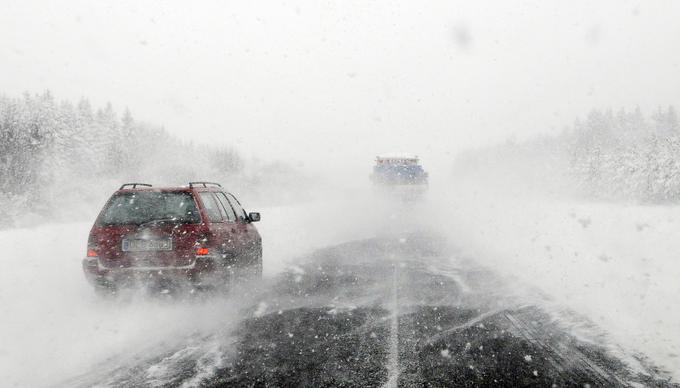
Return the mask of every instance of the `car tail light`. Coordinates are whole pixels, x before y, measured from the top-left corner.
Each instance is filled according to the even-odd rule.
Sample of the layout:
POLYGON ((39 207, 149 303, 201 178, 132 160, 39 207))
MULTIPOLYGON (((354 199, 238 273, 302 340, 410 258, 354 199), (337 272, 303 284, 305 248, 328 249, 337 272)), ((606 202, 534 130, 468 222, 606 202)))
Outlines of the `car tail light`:
POLYGON ((195 253, 198 256, 205 256, 210 254, 210 249, 206 246, 209 246, 209 236, 205 234, 203 235, 199 235, 194 245, 195 253))
POLYGON ((96 244, 92 243, 88 243, 87 252, 87 257, 98 257, 98 247, 96 244))

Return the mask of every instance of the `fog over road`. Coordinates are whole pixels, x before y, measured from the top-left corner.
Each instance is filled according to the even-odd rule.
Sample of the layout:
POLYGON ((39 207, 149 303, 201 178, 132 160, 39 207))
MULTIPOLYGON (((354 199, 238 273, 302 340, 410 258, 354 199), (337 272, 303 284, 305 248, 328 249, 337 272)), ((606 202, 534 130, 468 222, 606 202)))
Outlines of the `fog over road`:
POLYGON ((232 290, 230 298, 240 299, 236 322, 201 335, 191 332, 162 346, 117 361, 116 356, 75 378, 60 383, 69 386, 88 386, 96 384, 107 386, 396 386, 588 386, 670 385, 650 367, 645 367, 644 374, 632 370, 610 349, 585 338, 577 338, 564 328, 564 321, 587 321, 563 310, 560 317, 514 295, 511 284, 503 284, 491 273, 458 254, 448 241, 428 232, 393 235, 389 232, 379 237, 348 242, 318 250, 277 276, 257 285, 241 285, 232 290))

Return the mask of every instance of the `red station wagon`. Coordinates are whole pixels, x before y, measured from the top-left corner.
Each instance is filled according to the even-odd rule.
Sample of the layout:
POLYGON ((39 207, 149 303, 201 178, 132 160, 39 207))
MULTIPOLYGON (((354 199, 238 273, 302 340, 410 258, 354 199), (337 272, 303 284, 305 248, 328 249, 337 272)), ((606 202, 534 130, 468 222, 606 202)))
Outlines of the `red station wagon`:
POLYGON ((147 184, 133 183, 124 184, 111 197, 103 208, 90 231, 86 257, 82 262, 85 275, 98 291, 113 292, 122 287, 141 283, 160 286, 185 284, 197 288, 222 286, 235 276, 247 275, 260 277, 262 272, 262 251, 261 238, 253 223, 260 220, 260 213, 246 213, 237 199, 215 182, 191 182, 188 186, 157 188, 147 184))

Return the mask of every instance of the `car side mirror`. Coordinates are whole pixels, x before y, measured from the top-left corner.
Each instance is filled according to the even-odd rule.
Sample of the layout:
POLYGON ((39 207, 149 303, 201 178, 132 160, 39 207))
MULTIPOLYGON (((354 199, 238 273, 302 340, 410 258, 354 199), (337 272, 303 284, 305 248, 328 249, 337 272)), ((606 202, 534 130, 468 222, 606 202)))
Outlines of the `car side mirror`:
POLYGON ((261 219, 260 213, 258 212, 252 212, 248 215, 250 222, 259 222, 261 219))

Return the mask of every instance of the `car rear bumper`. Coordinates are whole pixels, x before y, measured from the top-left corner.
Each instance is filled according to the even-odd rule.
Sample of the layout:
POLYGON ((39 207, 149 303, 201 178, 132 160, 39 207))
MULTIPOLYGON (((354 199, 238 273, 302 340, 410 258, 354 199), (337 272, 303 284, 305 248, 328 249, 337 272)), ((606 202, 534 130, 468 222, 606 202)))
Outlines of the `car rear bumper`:
POLYGON ((217 258, 210 256, 197 256, 190 265, 182 266, 142 267, 129 267, 111 268, 103 266, 97 257, 85 257, 82 262, 83 270, 88 281, 95 286, 99 287, 116 288, 163 281, 168 281, 174 283, 187 283, 193 286, 216 286, 225 282, 225 272, 229 269, 217 265, 217 258))

